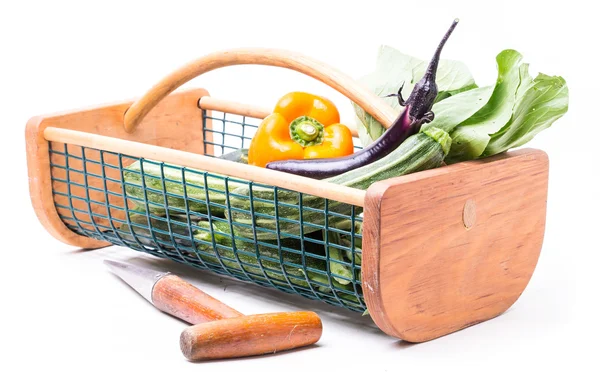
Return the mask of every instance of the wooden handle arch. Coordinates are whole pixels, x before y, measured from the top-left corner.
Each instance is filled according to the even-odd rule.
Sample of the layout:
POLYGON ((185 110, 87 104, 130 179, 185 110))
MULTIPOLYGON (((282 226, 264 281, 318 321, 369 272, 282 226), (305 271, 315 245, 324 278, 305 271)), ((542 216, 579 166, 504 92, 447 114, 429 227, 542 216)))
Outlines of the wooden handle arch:
POLYGON ((164 78, 150 89, 145 95, 134 103, 127 111, 124 117, 124 129, 128 132, 133 132, 147 114, 166 96, 185 83, 203 74, 222 67, 252 64, 271 66, 291 69, 309 76, 320 81, 336 90, 364 109, 385 127, 389 127, 396 117, 394 110, 381 99, 353 79, 328 65, 298 53, 280 49, 247 48, 216 52, 202 57, 185 65, 164 78))

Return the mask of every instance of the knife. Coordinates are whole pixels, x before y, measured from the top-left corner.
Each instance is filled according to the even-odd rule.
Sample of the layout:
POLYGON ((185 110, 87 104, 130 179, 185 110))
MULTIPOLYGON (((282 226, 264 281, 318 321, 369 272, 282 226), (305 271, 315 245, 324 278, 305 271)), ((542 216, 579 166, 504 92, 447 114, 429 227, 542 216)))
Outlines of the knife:
POLYGON ((109 269, 160 310, 192 324, 196 324, 210 321, 243 316, 240 312, 226 305, 170 272, 161 272, 125 263, 108 260, 103 260, 109 269))
POLYGON ((170 272, 161 272, 126 263, 104 260, 111 271, 123 280, 158 309, 194 325, 184 329, 180 336, 180 347, 183 354, 188 360, 199 360, 241 357, 273 353, 314 344, 320 339, 322 332, 322 323, 317 314, 309 311, 270 313, 246 316, 209 295, 170 272))

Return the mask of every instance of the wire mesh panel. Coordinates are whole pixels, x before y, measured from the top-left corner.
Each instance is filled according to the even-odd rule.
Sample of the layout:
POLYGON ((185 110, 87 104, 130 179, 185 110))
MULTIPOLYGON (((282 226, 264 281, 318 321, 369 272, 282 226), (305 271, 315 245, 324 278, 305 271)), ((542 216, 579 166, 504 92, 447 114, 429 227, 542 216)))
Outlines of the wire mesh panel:
MULTIPOLYGON (((366 310, 361 288, 362 208, 289 190, 142 158, 66 144, 50 143, 51 168, 55 206, 63 222, 76 233, 229 276, 362 312, 366 310)), ((245 158, 239 148, 247 148, 256 126, 244 117, 210 116, 205 112, 204 134, 207 154, 243 162, 245 158)))
POLYGON ((206 155, 218 157, 241 149, 248 149, 252 138, 258 127, 260 120, 244 116, 213 111, 209 111, 203 110, 203 131, 204 143, 206 155))

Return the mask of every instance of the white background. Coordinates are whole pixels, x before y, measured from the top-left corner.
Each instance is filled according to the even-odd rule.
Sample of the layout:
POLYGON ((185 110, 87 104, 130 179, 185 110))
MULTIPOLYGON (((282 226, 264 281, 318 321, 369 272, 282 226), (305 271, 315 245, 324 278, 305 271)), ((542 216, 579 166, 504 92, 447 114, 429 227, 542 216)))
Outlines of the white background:
MULTIPOLYGON (((375 1, 345 2, 313 1, 208 1, 152 3, 120 1, 71 2, 57 1, 3 1, 0 7, 0 114, 3 136, 1 149, 2 255, 0 318, 0 377, 5 379, 50 376, 63 379, 114 378, 212 378, 235 374, 260 378, 315 377, 354 378, 375 375, 392 377, 537 378, 550 374, 581 378, 599 378, 594 361, 598 354, 598 234, 600 230, 598 199, 598 66, 598 13, 582 1, 375 1), (528 145, 548 152, 551 164, 546 236, 538 267, 525 293, 507 313, 493 320, 418 346, 402 343, 379 332, 369 320, 337 308, 211 275, 119 248, 87 252, 57 242, 40 226, 29 203, 24 138, 25 122, 34 115, 137 97, 168 72, 201 55, 231 47, 279 47, 299 51, 328 63, 356 78, 372 70, 378 44, 389 44, 417 57, 429 58, 443 32, 455 17, 462 19, 444 51, 442 57, 463 60, 481 85, 495 80, 495 54, 508 47, 519 50, 534 71, 566 77, 571 96, 569 113, 528 145), (132 259, 139 263, 176 272, 214 296, 245 313, 306 309, 317 311, 323 319, 324 333, 317 347, 266 357, 196 364, 187 362, 179 351, 178 338, 186 324, 156 310, 106 270, 101 261, 105 258, 132 259)), ((206 87, 214 96, 270 107, 279 96, 290 90, 314 91, 334 99, 346 117, 352 116, 348 100, 306 76, 284 70, 260 67, 235 67, 212 72, 185 85, 206 87)))

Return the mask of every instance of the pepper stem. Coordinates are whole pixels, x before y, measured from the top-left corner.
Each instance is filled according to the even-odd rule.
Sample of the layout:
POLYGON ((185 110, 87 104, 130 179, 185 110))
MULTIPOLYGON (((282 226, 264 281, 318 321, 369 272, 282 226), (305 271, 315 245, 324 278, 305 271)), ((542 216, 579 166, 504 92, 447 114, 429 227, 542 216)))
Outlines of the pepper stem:
POLYGON ((304 123, 297 127, 296 131, 301 138, 308 141, 313 141, 318 135, 318 130, 312 124, 304 123))
POLYGON ((295 119, 290 125, 290 135, 292 139, 302 146, 309 146, 321 144, 323 141, 324 127, 322 123, 313 118, 306 116, 302 116, 295 119))

